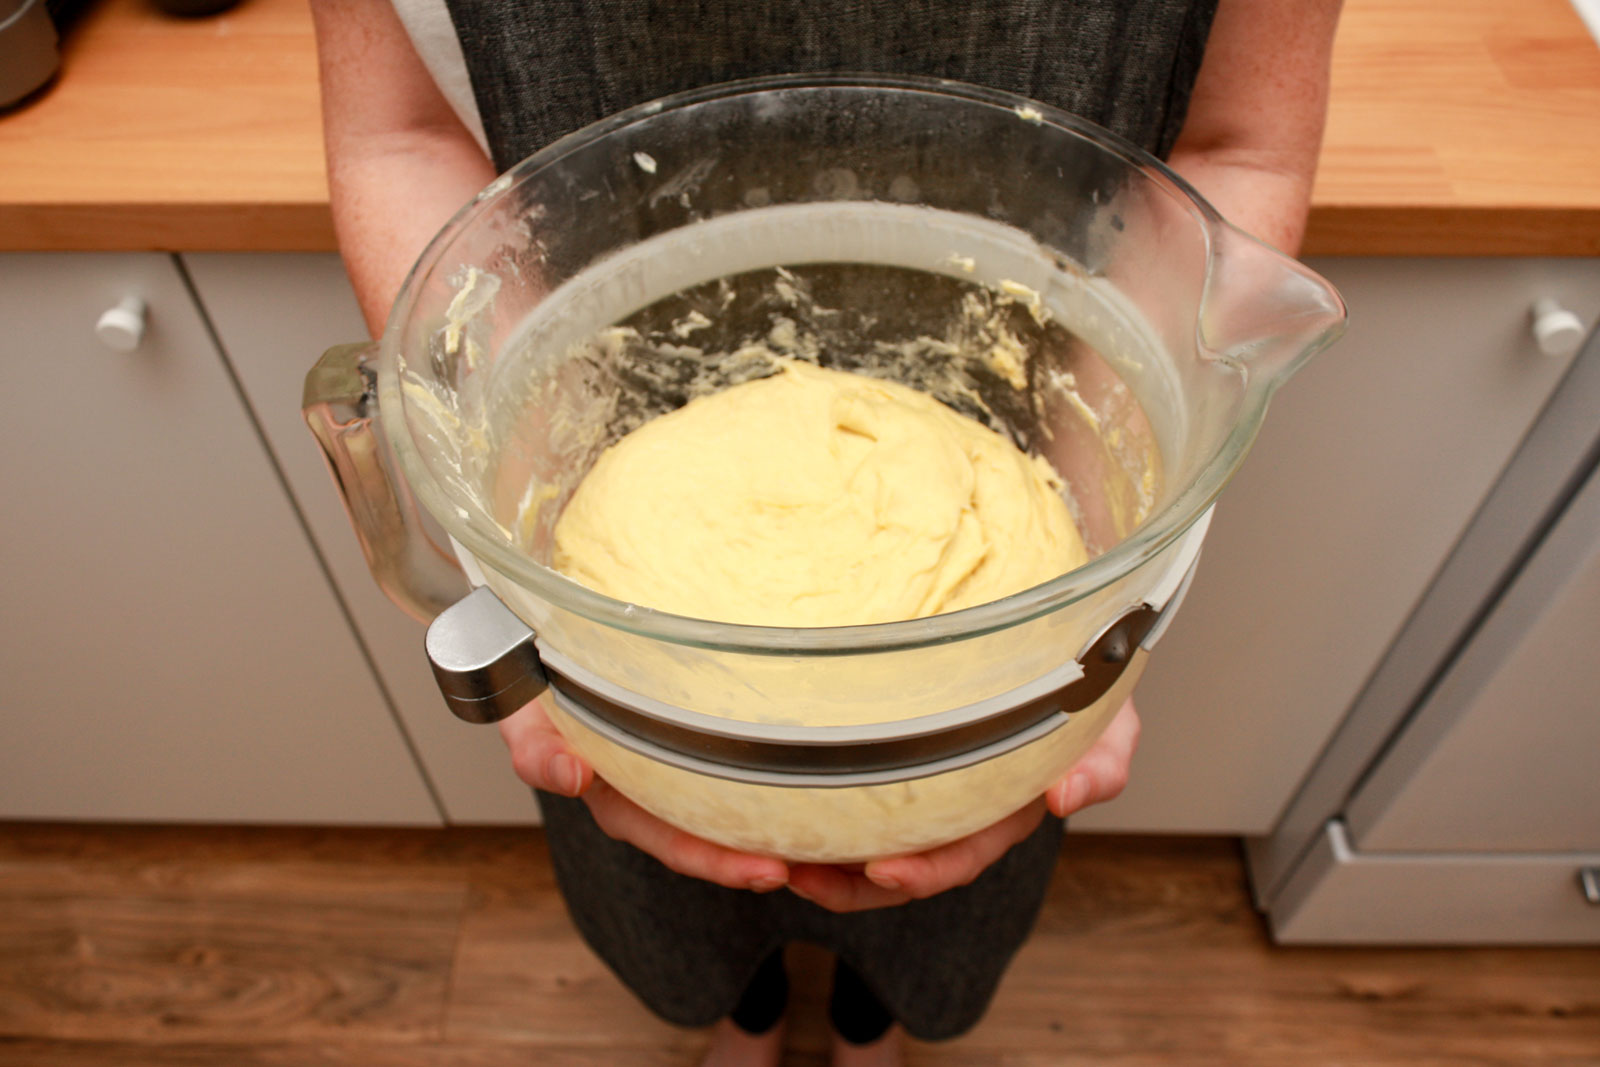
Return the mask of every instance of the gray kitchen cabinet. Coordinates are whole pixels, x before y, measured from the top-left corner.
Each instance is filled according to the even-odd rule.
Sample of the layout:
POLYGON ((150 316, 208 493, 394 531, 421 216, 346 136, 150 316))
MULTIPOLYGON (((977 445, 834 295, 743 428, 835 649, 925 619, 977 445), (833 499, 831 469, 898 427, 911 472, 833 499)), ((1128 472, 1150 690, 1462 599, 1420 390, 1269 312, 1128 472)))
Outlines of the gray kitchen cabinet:
MULTIPOLYGON (((183 257, 199 294, 338 591, 362 637, 364 655, 370 657, 436 791, 448 822, 477 824, 533 822, 538 816, 531 792, 516 779, 496 729, 462 723, 447 711, 423 652, 424 627, 393 606, 373 582, 325 464, 299 413, 304 376, 326 347, 365 339, 367 333, 338 256, 309 254, 191 254, 183 257)), ((353 674, 367 670, 362 654, 352 654, 344 667, 353 674)))
POLYGON ((1261 835, 1270 832, 1571 362, 1541 354, 1530 335, 1530 306, 1540 298, 1554 298, 1592 324, 1600 310, 1600 260, 1338 258, 1311 263, 1339 287, 1350 308, 1350 330, 1336 346, 1317 357, 1275 398, 1255 448, 1219 503, 1190 595, 1154 656, 1136 695, 1145 726, 1128 790, 1117 800, 1073 819, 1075 828, 1261 835))
POLYGON ((370 671, 359 669, 361 650, 173 257, 155 254, 0 255, 0 321, 5 327, 0 533, 4 595, 0 602, 0 818, 250 822, 438 824, 441 816, 370 671), (96 339, 99 316, 128 298, 142 300, 104 322, 107 339, 138 344, 125 352, 96 339))
MULTIPOLYGON (((1311 363, 1277 398, 1255 450, 1219 505, 1194 587, 1138 691, 1146 726, 1131 785, 1120 799, 1076 816, 1074 827, 1091 830, 1264 834, 1272 828, 1558 381, 1567 362, 1539 354, 1529 334, 1528 309, 1537 298, 1556 298, 1591 322, 1600 310, 1600 262, 1589 260, 1477 259, 1333 259, 1314 263, 1344 291, 1353 315, 1346 339, 1311 363)), ((523 822, 536 817, 526 791, 512 777, 495 731, 458 724, 442 708, 421 651, 421 629, 388 603, 371 582, 332 486, 297 413, 301 377, 324 346, 361 337, 363 328, 335 256, 205 254, 183 257, 363 645, 344 667, 358 674, 365 656, 375 669, 451 822, 523 822)))

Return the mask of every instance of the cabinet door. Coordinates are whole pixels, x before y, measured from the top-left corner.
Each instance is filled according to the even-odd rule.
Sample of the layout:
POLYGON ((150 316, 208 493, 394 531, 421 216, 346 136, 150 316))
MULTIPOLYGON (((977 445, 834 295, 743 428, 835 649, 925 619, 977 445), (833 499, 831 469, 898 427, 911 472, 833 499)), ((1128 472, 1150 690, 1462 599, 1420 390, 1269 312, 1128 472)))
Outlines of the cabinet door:
POLYGON ((271 460, 170 256, 17 254, 0 257, 0 316, 6 347, 0 525, 5 594, 0 603, 0 681, 6 710, 0 721, 0 817, 253 822, 438 823, 440 814, 371 673, 349 669, 361 654, 271 460), (95 339, 99 314, 130 294, 148 302, 148 327, 137 351, 113 352, 95 339))
POLYGON ((1600 261, 1335 259, 1313 263, 1341 289, 1350 307, 1350 330, 1335 347, 1317 357, 1277 396, 1250 457, 1219 503, 1190 595, 1152 660, 1136 696, 1146 724, 1129 787, 1120 799, 1073 820, 1083 828, 1258 834, 1268 833, 1558 381, 1566 362, 1540 355, 1529 335, 1529 309, 1535 298, 1555 297, 1592 323, 1600 306, 1600 261))
MULTIPOLYGON (((371 577, 328 471, 299 414, 303 376, 328 346, 362 340, 367 333, 337 255, 280 254, 191 254, 184 257, 192 278, 317 545, 437 791, 448 820, 457 823, 520 823, 538 818, 530 791, 516 779, 496 729, 458 722, 445 707, 423 652, 423 626, 406 616, 381 593, 371 577)), ((353 656, 345 666, 352 674, 365 671, 363 660, 353 656)))

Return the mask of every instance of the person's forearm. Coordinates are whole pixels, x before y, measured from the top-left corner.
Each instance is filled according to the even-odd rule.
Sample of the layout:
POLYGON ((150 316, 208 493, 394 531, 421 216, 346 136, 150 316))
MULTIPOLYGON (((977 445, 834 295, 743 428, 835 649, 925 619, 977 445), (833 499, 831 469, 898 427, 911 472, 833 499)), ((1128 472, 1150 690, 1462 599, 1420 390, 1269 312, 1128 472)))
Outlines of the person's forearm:
POLYGON ((390 308, 408 271, 429 241, 448 219, 494 177, 493 168, 469 137, 464 145, 450 138, 420 131, 352 144, 330 155, 329 179, 334 221, 343 260, 361 309, 373 337, 381 334, 390 308))
POLYGON ((1303 234, 1326 115, 1331 48, 1340 5, 1338 0, 1221 0, 1181 134, 1168 162, 1231 222, 1291 254, 1297 253, 1303 234))
POLYGON ((1247 161, 1231 161, 1224 154, 1186 153, 1174 151, 1168 163, 1211 203, 1227 221, 1290 255, 1296 255, 1305 231, 1313 174, 1265 170, 1247 161))
POLYGON ((365 319, 374 338, 380 334, 404 277, 429 240, 452 215, 494 177, 493 166, 434 85, 388 0, 328 0, 312 4, 317 37, 325 141, 332 211, 340 249, 365 319))

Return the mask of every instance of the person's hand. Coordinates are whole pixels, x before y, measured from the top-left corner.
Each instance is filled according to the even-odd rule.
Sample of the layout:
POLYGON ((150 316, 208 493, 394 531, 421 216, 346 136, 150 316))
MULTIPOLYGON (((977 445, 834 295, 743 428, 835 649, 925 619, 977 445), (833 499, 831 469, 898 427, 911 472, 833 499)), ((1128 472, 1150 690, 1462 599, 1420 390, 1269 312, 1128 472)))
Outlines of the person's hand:
POLYGON ((864 865, 840 866, 796 863, 789 871, 789 889, 828 910, 845 912, 892 906, 933 895, 970 882, 1035 830, 1047 809, 1062 818, 1090 805, 1110 800, 1124 789, 1140 731, 1140 719, 1130 698, 1115 715, 1103 734, 1075 765, 1040 798, 994 824, 967 837, 921 853, 876 860, 864 865))
POLYGON ((550 793, 583 798, 600 828, 608 835, 647 852, 675 872, 732 888, 771 891, 785 885, 788 879, 789 867, 781 860, 740 852, 691 835, 656 818, 599 778, 558 733, 537 700, 500 723, 501 734, 509 748, 516 773, 527 784, 550 793))
POLYGON ((1063 818, 1087 807, 1114 799, 1126 788, 1132 758, 1137 747, 1141 731, 1141 721, 1130 697, 1124 703, 1101 736, 1065 775, 1047 790, 1046 798, 1050 811, 1063 818))

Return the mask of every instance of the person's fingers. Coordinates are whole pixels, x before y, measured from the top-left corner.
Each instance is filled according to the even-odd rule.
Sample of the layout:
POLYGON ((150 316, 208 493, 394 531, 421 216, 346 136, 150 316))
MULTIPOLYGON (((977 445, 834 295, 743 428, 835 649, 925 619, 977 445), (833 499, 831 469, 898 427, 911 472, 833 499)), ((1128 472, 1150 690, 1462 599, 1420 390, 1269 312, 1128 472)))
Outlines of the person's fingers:
POLYGON ((872 861, 858 871, 832 865, 796 864, 790 869, 790 889, 809 901, 834 912, 847 912, 899 905, 913 899, 924 898, 969 882, 1035 829, 1045 810, 1044 801, 1037 800, 995 824, 959 841, 919 854, 872 861))
POLYGON ((592 770, 570 747, 550 722, 542 706, 535 700, 499 723, 501 736, 509 748, 515 773, 526 784, 545 791, 567 796, 578 796, 588 789, 594 779, 592 770))
POLYGON ((1037 827, 1045 812, 1045 802, 1040 798, 989 827, 956 841, 921 853, 878 860, 866 864, 864 876, 882 889, 920 899, 969 883, 1037 827))
POLYGON ((602 780, 596 778, 584 797, 598 825, 608 836, 629 844, 653 856, 674 872, 732 888, 770 891, 788 883, 789 869, 783 861, 734 850, 694 836, 663 821, 633 802, 602 780))
POLYGON ((1141 723, 1131 698, 1120 709, 1099 739, 1070 770, 1047 791, 1046 797, 1050 810, 1058 816, 1064 817, 1091 805, 1111 800, 1121 793, 1127 784, 1131 762, 1141 731, 1141 723))
POLYGON ((831 865, 817 864, 794 864, 790 870, 789 889, 808 901, 833 912, 852 912, 901 905, 912 898, 905 891, 892 891, 873 883, 862 874, 831 865))

